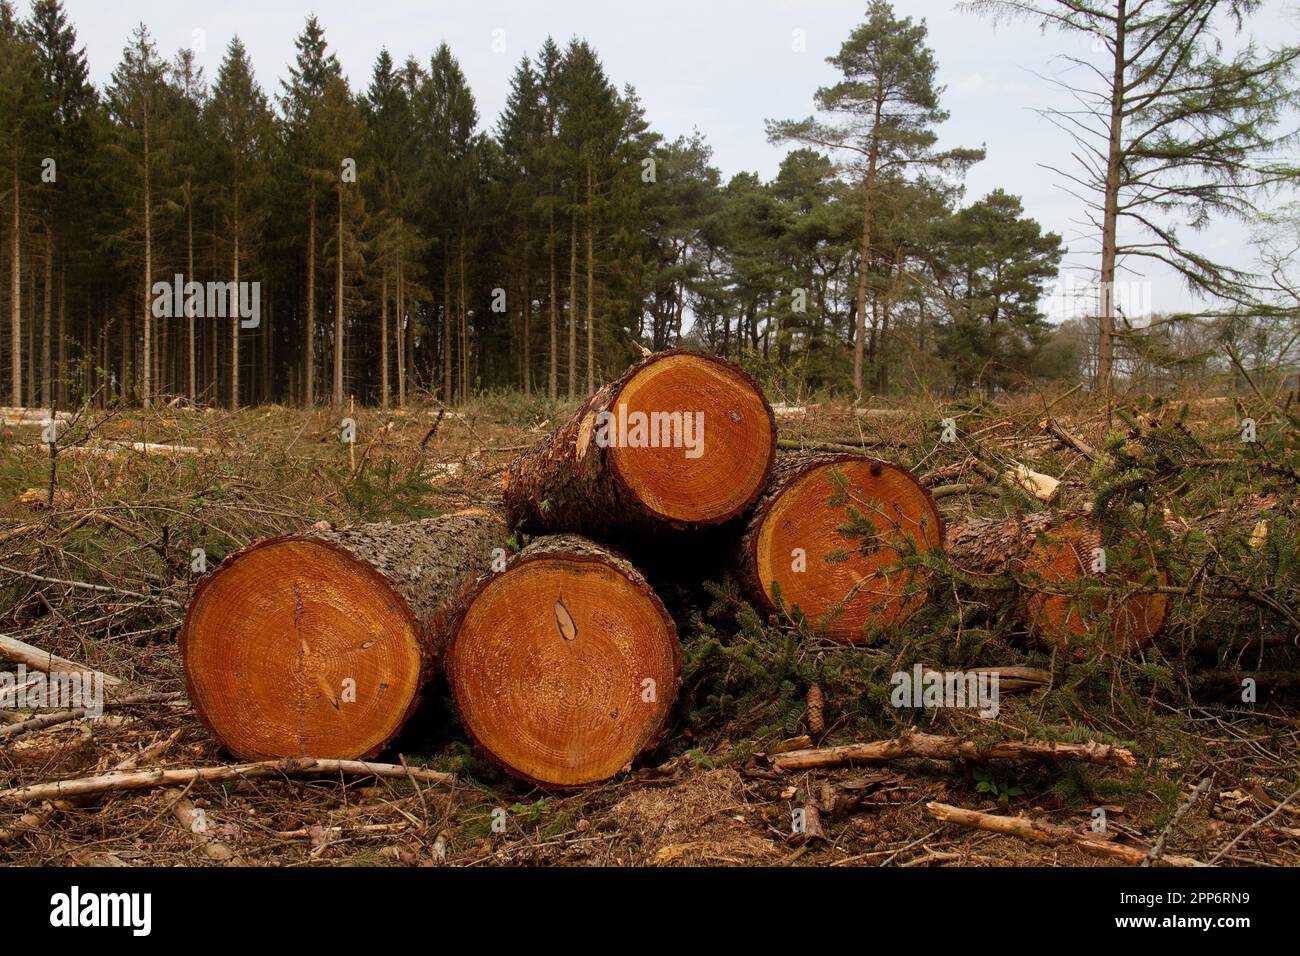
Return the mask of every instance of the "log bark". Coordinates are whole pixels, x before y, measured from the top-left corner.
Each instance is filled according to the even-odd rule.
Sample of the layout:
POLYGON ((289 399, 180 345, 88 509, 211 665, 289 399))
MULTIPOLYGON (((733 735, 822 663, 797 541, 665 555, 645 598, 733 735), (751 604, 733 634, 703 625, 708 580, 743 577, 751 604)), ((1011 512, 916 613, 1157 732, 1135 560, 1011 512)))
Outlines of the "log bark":
POLYGON ((452 607, 461 590, 498 561, 504 562, 507 531, 499 517, 484 511, 470 511, 403 524, 374 524, 265 539, 233 554, 200 583, 189 606, 179 638, 188 694, 217 741, 245 761, 290 757, 362 758, 380 753, 411 714, 445 644, 452 607))
POLYGON ((778 597, 788 607, 796 604, 824 635, 852 644, 866 640, 873 629, 900 624, 924 604, 927 576, 921 569, 898 567, 904 556, 941 547, 944 524, 929 492, 904 468, 860 454, 793 455, 778 460, 771 482, 756 505, 741 536, 736 568, 738 578, 760 609, 770 614, 778 611, 778 597), (853 529, 855 514, 875 528, 853 529))
POLYGON ((571 532, 602 535, 671 529, 682 530, 720 524, 746 511, 766 484, 775 455, 777 432, 774 415, 760 389, 742 369, 714 356, 674 349, 652 355, 631 368, 623 377, 600 388, 577 413, 537 448, 517 458, 504 475, 504 502, 510 520, 530 533, 571 532))
POLYGON ((984 745, 957 737, 912 732, 893 739, 789 752, 771 757, 773 767, 784 772, 916 758, 978 761, 999 760, 1026 760, 1048 762, 1068 761, 1098 764, 1129 770, 1137 766, 1129 750, 1093 741, 1079 743, 1044 741, 1000 741, 984 745))
POLYGON ((486 576, 469 592, 454 625, 445 660, 446 677, 466 731, 482 752, 516 777, 545 788, 572 789, 610 779, 661 737, 677 694, 681 661, 675 624, 639 571, 619 555, 575 534, 538 538, 511 560, 505 572, 486 576))
POLYGON ((1107 649, 1127 654, 1147 648, 1160 630, 1166 617, 1168 596, 1156 590, 1167 585, 1167 575, 1146 543, 1133 539, 1104 543, 1099 525, 1086 514, 1054 515, 1045 511, 1001 519, 971 517, 947 528, 944 548, 953 567, 970 580, 987 577, 992 588, 981 589, 981 594, 996 604, 1009 597, 1019 601, 1030 630, 1045 642, 1083 655, 1083 639, 1090 633, 1102 634, 1107 649), (1099 558, 1104 558, 1105 570, 1100 570, 1099 558), (1122 562, 1121 553, 1132 560, 1122 562))

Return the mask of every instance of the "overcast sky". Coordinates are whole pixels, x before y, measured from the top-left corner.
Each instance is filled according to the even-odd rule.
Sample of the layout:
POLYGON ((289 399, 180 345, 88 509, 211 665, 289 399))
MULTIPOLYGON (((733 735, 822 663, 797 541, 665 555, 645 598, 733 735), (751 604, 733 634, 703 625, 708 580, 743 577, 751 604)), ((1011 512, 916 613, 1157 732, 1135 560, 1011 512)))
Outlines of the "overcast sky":
MULTIPOLYGON (((746 170, 771 178, 788 148, 766 143, 764 119, 808 116, 816 88, 835 81, 836 71, 825 62, 864 16, 864 0, 513 0, 315 0, 311 3, 294 0, 64 0, 88 54, 93 81, 102 85, 109 77, 135 24, 146 22, 164 56, 184 46, 203 46, 199 59, 211 81, 231 35, 238 34, 247 46, 263 88, 277 94, 306 15, 314 10, 355 90, 366 86, 376 53, 384 46, 400 61, 410 52, 425 63, 440 41, 447 40, 477 96, 481 126, 491 129, 505 100, 510 75, 522 53, 534 54, 548 33, 561 42, 578 35, 592 42, 614 83, 635 85, 655 129, 671 138, 697 128, 705 134, 724 177, 746 170)), ((1087 282, 1083 269, 1096 264, 1095 246, 1079 235, 1080 203, 1060 189, 1060 178, 1039 164, 1070 167, 1070 141, 1035 110, 1061 103, 1060 94, 1044 77, 1061 74, 1059 54, 1092 55, 1085 38, 1040 32, 1028 24, 994 24, 956 9, 951 0, 894 0, 897 13, 927 20, 951 119, 941 129, 941 145, 987 146, 988 157, 967 176, 967 203, 999 187, 1021 196, 1029 213, 1068 241, 1066 287, 1087 282)), ((1133 304, 1164 312, 1194 302, 1172 274, 1142 265, 1145 275, 1131 275, 1133 304)), ((1251 31, 1260 44, 1296 43, 1300 33, 1300 0, 1267 0, 1251 31)), ((1249 264, 1248 231, 1234 223, 1223 223, 1199 236, 1200 251, 1239 264, 1249 264)), ((1078 309, 1080 300, 1055 297, 1043 304, 1051 316, 1078 309)))

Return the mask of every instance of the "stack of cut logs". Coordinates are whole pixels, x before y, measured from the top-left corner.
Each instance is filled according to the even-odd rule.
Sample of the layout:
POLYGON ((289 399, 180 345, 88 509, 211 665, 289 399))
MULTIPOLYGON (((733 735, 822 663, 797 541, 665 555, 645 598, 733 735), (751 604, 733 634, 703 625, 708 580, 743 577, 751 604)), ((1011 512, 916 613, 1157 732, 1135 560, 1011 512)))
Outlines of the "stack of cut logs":
POLYGON ((179 636, 189 696, 218 741, 239 758, 364 758, 383 751, 412 713, 435 671, 443 672, 466 731, 481 751, 518 778, 553 789, 603 782, 627 767, 665 732, 679 683, 680 655, 675 621, 628 555, 691 556, 707 528, 733 550, 732 572, 766 614, 796 605, 825 637, 850 644, 905 620, 926 602, 931 573, 903 557, 943 548, 965 576, 1000 576, 1016 561, 1051 585, 1018 601, 1041 636, 1063 641, 1106 619, 1119 646, 1141 646, 1160 625, 1164 606, 1147 593, 1113 600, 1109 591, 1080 602, 1068 584, 1088 573, 1093 530, 1083 517, 1055 524, 1046 512, 1000 522, 973 520, 946 529, 929 492, 905 468, 861 454, 800 454, 776 460, 777 433, 773 411, 755 383, 738 367, 711 356, 676 350, 650 356, 598 392, 543 443, 508 466, 501 510, 462 512, 405 524, 374 524, 265 539, 234 553, 199 584, 179 636), (531 537, 521 551, 507 555, 514 532, 531 537))

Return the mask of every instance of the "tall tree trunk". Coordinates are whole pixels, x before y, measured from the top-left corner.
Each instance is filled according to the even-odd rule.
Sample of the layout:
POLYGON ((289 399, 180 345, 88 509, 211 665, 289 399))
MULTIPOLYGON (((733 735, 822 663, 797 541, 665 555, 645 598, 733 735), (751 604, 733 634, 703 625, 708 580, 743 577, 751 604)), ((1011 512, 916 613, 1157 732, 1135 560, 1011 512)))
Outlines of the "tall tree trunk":
POLYGON ((21 248, 20 188, 18 155, 15 147, 12 186, 12 239, 10 249, 10 292, 11 306, 10 323, 12 404, 16 407, 23 407, 22 369, 21 276, 20 260, 21 248))
POLYGON ((151 305, 152 295, 152 232, 149 116, 146 110, 143 125, 143 146, 144 200, 143 213, 144 239, 143 335, 142 376, 142 399, 145 409, 152 406, 152 374, 153 330, 151 305))
POLYGON ((344 337, 344 320, 345 314, 344 291, 344 204, 341 180, 338 189, 338 217, 337 238, 335 323, 333 377, 333 404, 336 409, 343 408, 343 371, 345 342, 344 337))
POLYGON ((587 347, 586 366, 586 394, 594 393, 594 318, 594 223, 592 195, 593 191, 593 178, 590 163, 587 172, 587 187, 586 284, 586 343, 587 347))
POLYGON ((1124 100, 1127 19, 1126 0, 1118 0, 1116 7, 1116 28, 1112 85, 1110 95, 1109 129, 1100 274, 1096 389, 1102 394, 1108 393, 1111 388, 1113 355, 1114 311, 1114 286, 1117 252, 1117 228, 1124 100))
POLYGON ((236 191, 232 257, 233 266, 234 300, 231 310, 230 327, 231 340, 230 345, 230 386, 229 407, 233 410, 239 408, 239 342, 240 320, 239 298, 240 236, 239 209, 238 193, 236 191))
POLYGON ((868 168, 865 183, 863 226, 857 292, 857 307, 854 360, 854 385, 856 397, 861 399, 863 390, 863 360, 865 341, 865 308, 871 249, 873 208, 879 156, 879 133, 884 101, 878 96, 875 107, 875 113, 868 158, 868 168))
POLYGON ((52 348, 51 336, 52 328, 53 294, 53 265, 54 245, 52 232, 47 226, 44 238, 44 278, 41 357, 41 405, 47 408, 51 407, 53 377, 51 368, 52 348))
MULTIPOLYGON (((192 403, 196 400, 197 392, 196 346, 195 337, 195 320, 194 309, 190 308, 187 300, 186 312, 187 320, 187 389, 188 399, 192 403)), ((195 281, 194 264, 193 211, 192 195, 188 195, 187 202, 187 281, 195 281)))
POLYGON ((260 344, 261 357, 260 370, 260 392, 263 403, 271 403, 273 394, 273 367, 272 363, 274 339, 273 330, 273 298, 269 293, 266 297, 266 315, 258 330, 258 337, 260 344))
POLYGON ((548 238, 549 260, 549 294, 548 298, 549 320, 549 353, 548 398, 553 401, 557 398, 558 360, 557 281, 555 246, 554 210, 552 205, 550 217, 550 226, 548 238))
MULTIPOLYGON (((398 401, 399 407, 405 406, 406 398, 405 339, 406 309, 404 286, 404 267, 401 243, 401 235, 399 231, 399 242, 397 260, 396 291, 396 329, 398 401)), ((399 220, 399 230, 402 225, 399 220)))
POLYGON ((471 377, 469 339, 467 320, 467 309, 465 279, 465 232, 462 224, 459 242, 458 320, 460 339, 460 393, 462 400, 469 396, 469 385, 471 377))
POLYGON ((530 347, 531 331, 531 296, 529 236, 527 222, 525 220, 523 251, 523 275, 522 280, 523 302, 522 331, 522 383, 525 396, 531 395, 531 351, 530 347))
POLYGON ((444 235, 443 303, 443 323, 444 329, 443 340, 443 401, 447 404, 452 404, 452 362, 453 332, 450 285, 451 260, 448 237, 444 235))
POLYGON ((570 269, 570 302, 568 332, 568 370, 567 395, 569 399, 575 398, 576 380, 576 355, 577 339, 576 335, 577 311, 577 286, 578 278, 577 255, 577 217, 575 213, 571 220, 570 269))
POLYGON ((316 236, 316 202, 313 194, 309 202, 308 255, 307 260, 307 293, 305 333, 305 346, 303 368, 303 395, 304 405, 309 408, 314 404, 314 347, 315 325, 315 258, 316 236))
POLYGON ((66 251, 60 259, 59 288, 59 306, 57 324, 57 354, 55 394, 60 407, 67 407, 69 399, 67 377, 67 347, 68 331, 66 311, 67 306, 66 273, 66 251))
POLYGON ((389 370, 388 281, 387 271, 384 271, 381 278, 381 360, 380 364, 381 380, 381 408, 386 411, 389 407, 390 402, 389 385, 389 370))

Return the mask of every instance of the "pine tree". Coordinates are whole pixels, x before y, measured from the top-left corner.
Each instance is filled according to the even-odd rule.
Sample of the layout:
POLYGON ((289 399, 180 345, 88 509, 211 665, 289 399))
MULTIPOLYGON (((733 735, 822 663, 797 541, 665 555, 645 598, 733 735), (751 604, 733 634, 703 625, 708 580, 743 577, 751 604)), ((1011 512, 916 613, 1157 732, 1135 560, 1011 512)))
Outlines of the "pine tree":
MULTIPOLYGON (((254 77, 246 49, 237 36, 229 43, 204 113, 210 146, 214 154, 214 202, 226 238, 234 291, 232 298, 240 297, 241 266, 258 241, 262 219, 259 202, 265 186, 273 127, 267 99, 254 77)), ((232 300, 228 325, 229 331, 230 365, 228 402, 231 409, 238 408, 240 403, 240 341, 241 317, 237 302, 232 300)))
POLYGON ((327 88, 333 80, 341 77, 341 68, 334 54, 328 51, 323 30, 315 16, 311 16, 295 42, 297 52, 295 62, 289 69, 289 79, 283 82, 280 103, 286 126, 285 154, 292 166, 297 188, 301 193, 306 210, 306 296, 302 370, 302 394, 304 405, 311 406, 315 399, 314 376, 315 370, 317 241, 318 207, 323 193, 335 185, 338 168, 329 169, 323 148, 319 119, 327 88))
POLYGON ((910 17, 898 18, 888 0, 872 0, 864 23, 855 28, 837 55, 827 58, 845 77, 839 83, 816 91, 817 109, 846 117, 841 123, 827 123, 811 117, 798 121, 767 121, 768 137, 774 142, 793 140, 826 149, 851 152, 850 170, 862 176, 863 213, 855 314, 854 389, 862 397, 867 288, 872 259, 872 229, 873 209, 882 175, 899 168, 925 166, 961 168, 983 157, 983 150, 953 150, 936 154, 932 149, 937 138, 933 128, 948 117, 939 105, 940 89, 936 83, 937 64, 927 43, 926 21, 914 23, 910 17))

